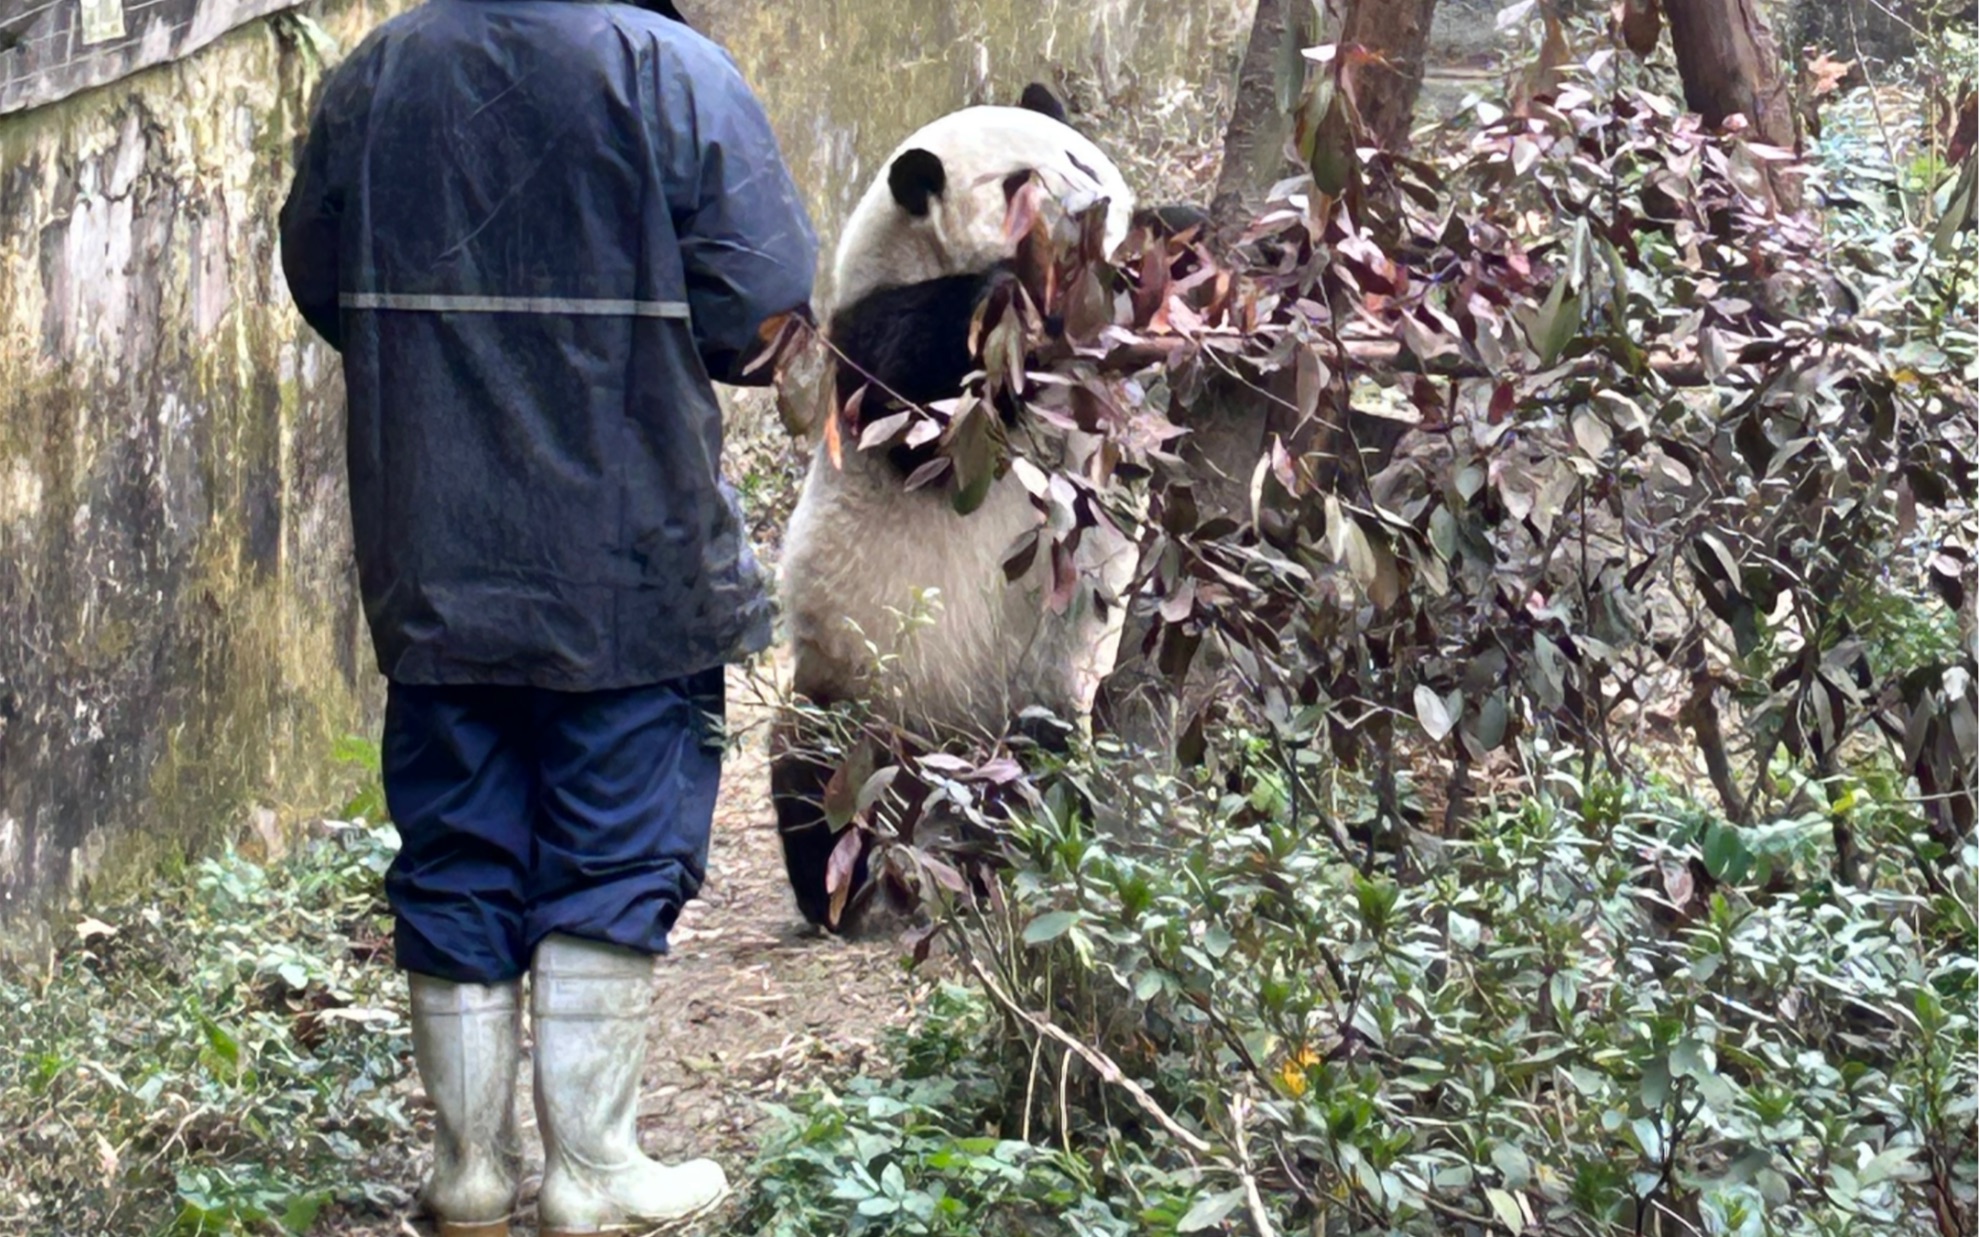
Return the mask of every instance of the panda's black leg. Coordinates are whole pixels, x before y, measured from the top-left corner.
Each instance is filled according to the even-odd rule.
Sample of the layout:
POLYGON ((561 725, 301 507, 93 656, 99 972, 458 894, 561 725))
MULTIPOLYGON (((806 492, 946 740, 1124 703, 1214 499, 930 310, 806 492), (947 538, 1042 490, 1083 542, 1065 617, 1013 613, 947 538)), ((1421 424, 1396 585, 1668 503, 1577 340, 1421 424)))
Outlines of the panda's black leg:
POLYGON ((1055 755, 1062 756, 1070 752, 1073 729, 1070 725, 1057 717, 1043 712, 1027 712, 1014 720, 1011 727, 1012 733, 1043 751, 1055 755))
MULTIPOLYGON (((800 912, 809 923, 829 930, 844 931, 844 923, 834 929, 830 922, 830 896, 827 885, 828 862, 838 841, 822 807, 823 795, 834 769, 805 748, 803 737, 794 726, 782 724, 772 731, 770 761, 771 796, 789 882, 800 912)), ((855 891, 868 879, 866 859, 862 856, 852 876, 855 891)))

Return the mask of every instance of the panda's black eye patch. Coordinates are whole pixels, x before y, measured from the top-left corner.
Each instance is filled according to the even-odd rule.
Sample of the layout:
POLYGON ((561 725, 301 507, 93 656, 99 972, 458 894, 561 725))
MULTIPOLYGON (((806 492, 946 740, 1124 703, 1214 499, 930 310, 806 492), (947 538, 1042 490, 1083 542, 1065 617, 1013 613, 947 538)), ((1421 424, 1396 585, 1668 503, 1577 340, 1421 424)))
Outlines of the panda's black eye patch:
POLYGON ((941 196, 945 188, 946 177, 944 165, 938 156, 924 149, 914 148, 904 152, 893 161, 888 173, 889 188, 896 203, 910 215, 919 218, 928 215, 932 199, 941 196))

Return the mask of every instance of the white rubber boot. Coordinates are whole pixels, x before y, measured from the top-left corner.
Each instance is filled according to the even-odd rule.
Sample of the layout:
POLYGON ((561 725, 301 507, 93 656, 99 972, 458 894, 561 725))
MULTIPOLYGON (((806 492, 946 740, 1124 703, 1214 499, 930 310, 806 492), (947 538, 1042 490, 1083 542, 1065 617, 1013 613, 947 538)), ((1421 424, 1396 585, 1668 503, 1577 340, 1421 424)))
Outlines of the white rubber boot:
POLYGON ((415 1058, 419 1074, 435 1113, 434 1168, 421 1196, 442 1237, 507 1237, 518 1186, 519 1151, 514 1122, 514 1098, 520 1028, 520 981, 494 985, 462 984, 409 973, 415 1058))
POLYGON ((696 1215, 718 1203, 728 1192, 722 1168, 705 1158, 669 1167, 649 1159, 639 1150, 635 1121, 651 993, 652 957, 615 946, 553 934, 538 945, 532 970, 532 1010, 535 1050, 535 1101, 545 1149, 545 1170, 538 1203, 541 1237, 564 1237, 635 1230, 696 1215))

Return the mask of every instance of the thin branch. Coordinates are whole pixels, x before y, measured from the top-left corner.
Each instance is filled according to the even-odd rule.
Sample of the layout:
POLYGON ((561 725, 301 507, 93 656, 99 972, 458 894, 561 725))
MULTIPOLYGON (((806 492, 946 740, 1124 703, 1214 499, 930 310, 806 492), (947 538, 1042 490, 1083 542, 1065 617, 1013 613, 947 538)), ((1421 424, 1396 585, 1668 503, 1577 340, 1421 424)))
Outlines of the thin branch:
MULTIPOLYGON (((1421 362, 1397 340, 1348 338, 1340 340, 1335 357, 1343 361, 1348 372, 1391 370, 1397 373, 1421 373, 1433 377, 1465 379, 1489 379, 1505 377, 1504 371, 1454 356, 1442 356, 1421 362)), ((1116 346, 1094 360, 1103 373, 1131 373, 1154 364, 1163 363, 1196 343, 1194 339, 1177 336, 1158 336, 1116 346)), ((1664 357, 1649 361, 1648 371, 1673 388, 1702 388, 1713 384, 1699 361, 1664 357)), ((1581 378, 1599 376, 1608 372, 1608 363, 1603 357, 1588 355, 1555 367, 1550 373, 1558 378, 1581 378)), ((1270 402, 1292 407, 1286 400, 1258 388, 1270 402)))
POLYGON ((1694 642, 1688 646, 1691 693, 1679 712, 1679 720, 1690 728, 1706 764, 1707 773, 1729 821, 1740 824, 1750 823, 1750 808, 1741 794, 1732 768, 1715 697, 1718 679, 1710 670, 1701 645, 1694 642))
MULTIPOLYGON (((1893 169, 1901 166, 1896 140, 1889 127, 1880 104, 1878 84, 1870 69, 1868 59, 1862 48, 1860 31, 1853 8, 1848 8, 1847 13, 1856 64, 1863 74, 1871 111, 1886 148, 1886 155, 1893 169)), ((1911 194, 1899 194, 1899 202, 1903 210, 1906 224, 1915 227, 1922 226, 1919 220, 1913 217, 1911 194)), ((1924 207, 1919 203, 1920 212, 1924 207)))
POLYGON ((1231 1112, 1234 1131, 1233 1141, 1239 1164, 1239 1174, 1244 1190, 1253 1228, 1258 1237, 1277 1237, 1258 1187, 1248 1149, 1246 1123, 1250 1102, 1247 1096, 1240 1094, 1232 1097, 1231 1112))
POLYGON ((1210 1144, 1175 1121, 1144 1088, 1128 1076, 1108 1057, 1063 1030, 1049 1019, 1025 1009, 1012 998, 973 954, 969 952, 964 956, 971 970, 989 993, 1009 1014, 1030 1027, 1039 1035, 1048 1037, 1079 1057, 1103 1080, 1120 1088, 1173 1138, 1196 1155, 1211 1156, 1214 1150, 1210 1144))

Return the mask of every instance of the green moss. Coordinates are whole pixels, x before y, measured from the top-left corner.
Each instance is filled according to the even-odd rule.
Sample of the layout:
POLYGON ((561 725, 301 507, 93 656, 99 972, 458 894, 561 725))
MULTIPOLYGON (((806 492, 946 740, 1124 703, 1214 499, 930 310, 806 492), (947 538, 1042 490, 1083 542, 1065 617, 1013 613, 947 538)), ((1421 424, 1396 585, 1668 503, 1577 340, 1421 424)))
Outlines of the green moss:
MULTIPOLYGON (((337 586, 348 549, 334 525, 326 543, 304 542, 294 495, 320 492, 321 451, 298 461, 295 443, 330 433, 341 412, 321 402, 339 388, 278 378, 282 354, 303 330, 285 301, 268 302, 269 226, 281 202, 291 144, 321 70, 258 22, 233 33, 187 62, 146 71, 116 85, 0 121, 0 166, 79 167, 113 155, 133 109, 146 117, 147 163, 137 188, 140 215, 161 191, 174 208, 201 207, 226 228, 232 305, 218 330, 202 337, 191 328, 196 272, 182 223, 154 263, 133 270, 134 313, 162 312, 154 354, 120 356, 114 369, 84 357, 51 358, 43 353, 43 256, 73 204, 38 198, 0 225, 0 466, 24 462, 38 483, 40 502, 0 529, 0 541, 22 550, 0 566, 0 604, 32 605, 51 645, 44 655, 0 650, 0 671, 18 698, 10 742, 50 756, 0 790, 0 809, 35 823, 33 872, 0 872, 17 900, 61 895, 32 885, 52 875, 111 894, 140 891, 167 869, 239 832, 253 809, 271 808, 285 824, 352 793, 358 776, 330 759, 341 739, 373 730, 381 689, 366 666, 352 679, 348 641, 354 601, 337 586), (168 396, 192 408, 193 473, 206 498, 203 523, 178 545, 144 526, 158 517, 156 484, 169 478, 137 440, 168 396), (243 104, 258 116, 245 131, 237 122, 243 104)), ((0 926, 0 950, 36 934, 17 914, 0 926)), ((372 8, 353 0, 332 8, 359 22, 372 8)))

